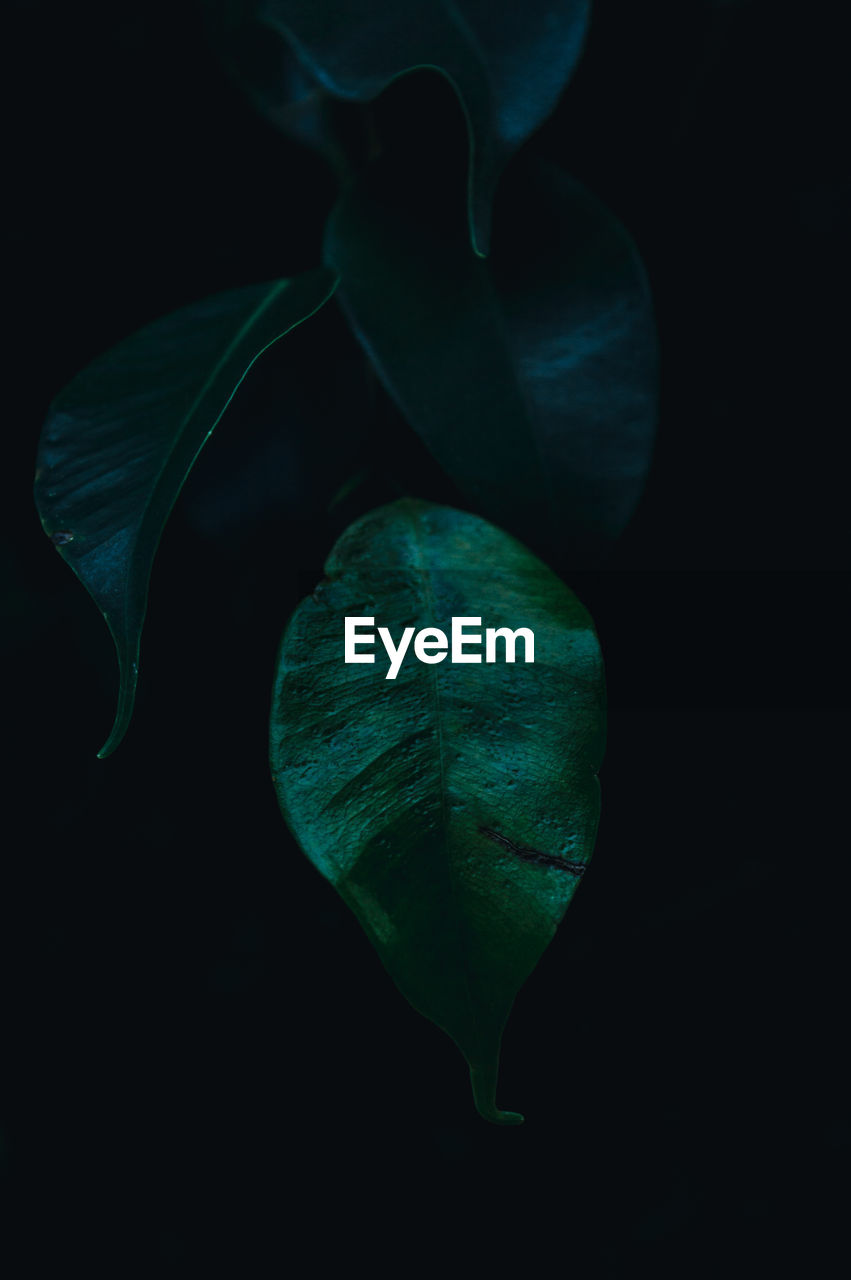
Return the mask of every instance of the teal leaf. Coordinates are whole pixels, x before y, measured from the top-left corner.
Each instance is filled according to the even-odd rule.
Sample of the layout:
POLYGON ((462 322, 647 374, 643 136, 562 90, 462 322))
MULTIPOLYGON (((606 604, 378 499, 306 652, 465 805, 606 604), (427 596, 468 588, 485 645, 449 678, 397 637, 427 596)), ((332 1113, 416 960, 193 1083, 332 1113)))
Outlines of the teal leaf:
POLYGON ((201 11, 208 39, 229 78, 247 98, 258 112, 284 134, 323 154, 336 165, 339 161, 326 119, 328 96, 301 63, 289 42, 277 31, 259 20, 257 0, 201 0, 201 11))
POLYGON ((521 4, 496 6, 489 0, 288 0, 266 0, 259 10, 265 22, 286 37, 317 84, 338 99, 362 103, 372 100, 401 75, 421 68, 440 72, 454 88, 465 116, 470 146, 468 205, 470 236, 476 253, 487 255, 490 237, 490 210, 499 175, 510 157, 553 110, 580 57, 590 12, 590 0, 526 0, 521 4))
POLYGON ((105 617, 117 649, 120 683, 114 726, 99 756, 111 755, 123 737, 131 717, 138 675, 139 647, 153 559, 168 515, 197 457, 251 365, 268 346, 322 306, 336 287, 332 273, 322 270, 305 276, 237 289, 188 306, 144 328, 98 358, 74 378, 52 404, 42 431, 36 469, 35 498, 44 530, 91 595, 105 617))
POLYGON ((592 853, 599 812, 598 771, 604 746, 604 691, 601 655, 591 619, 569 589, 519 542, 476 516, 419 501, 403 500, 373 511, 350 526, 329 555, 324 582, 296 610, 283 637, 275 679, 270 732, 271 767, 281 810, 303 851, 353 910, 397 985, 414 1007, 450 1034, 468 1061, 476 1106, 485 1119, 516 1124, 522 1116, 497 1109, 495 1095, 501 1038, 515 995, 549 943, 573 896, 592 853), (534 663, 523 661, 523 642, 518 640, 516 662, 424 664, 410 649, 394 680, 381 639, 359 651, 376 653, 373 665, 344 663, 344 617, 374 618, 398 644, 406 627, 451 629, 451 617, 481 618, 482 627, 530 628, 534 634, 534 663))
POLYGON ((462 230, 418 187, 401 189, 385 166, 377 165, 343 197, 329 221, 325 258, 340 276, 339 299, 385 385, 419 435, 474 508, 537 547, 555 548, 559 558, 594 554, 622 531, 639 501, 651 459, 657 416, 657 348, 652 303, 646 276, 633 242, 614 217, 583 187, 552 166, 520 166, 512 182, 520 198, 497 208, 493 254, 483 263, 468 253, 462 230))

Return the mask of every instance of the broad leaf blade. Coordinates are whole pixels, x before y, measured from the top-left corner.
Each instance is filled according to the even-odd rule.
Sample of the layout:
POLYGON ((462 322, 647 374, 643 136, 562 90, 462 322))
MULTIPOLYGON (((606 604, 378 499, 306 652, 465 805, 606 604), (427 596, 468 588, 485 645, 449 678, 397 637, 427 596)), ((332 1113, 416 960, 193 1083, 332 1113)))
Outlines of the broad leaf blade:
POLYGON ((453 86, 466 117, 470 143, 469 196, 468 205, 470 233, 474 249, 484 257, 489 248, 491 204, 499 176, 507 160, 551 112, 578 62, 588 22, 591 0, 525 0, 524 4, 494 7, 492 0, 385 0, 266 0, 260 11, 266 23, 286 36, 317 83, 338 99, 368 102, 403 74, 420 68, 440 71, 453 86))
POLYGON ((531 543, 557 549, 557 557, 592 555, 622 531, 640 498, 651 457, 657 417, 657 352, 652 303, 644 270, 631 239, 610 213, 582 187, 555 168, 540 165, 519 172, 516 181, 524 199, 500 214, 493 254, 485 264, 466 254, 463 235, 420 190, 400 190, 382 165, 369 172, 342 198, 329 223, 325 258, 340 275, 340 300, 385 384, 426 445, 477 509, 531 543))
POLYGON ((551 939, 591 857, 599 810, 598 770, 604 741, 604 690, 600 652, 591 620, 568 588, 524 547, 489 523, 457 510, 406 500, 372 512, 345 531, 326 564, 327 580, 295 611, 281 645, 273 698, 270 745, 273 775, 282 812, 306 854, 355 912, 394 980, 413 1005, 452 1036, 469 1062, 477 1108, 489 1120, 511 1124, 521 1117, 496 1109, 495 1090, 502 1031, 516 993, 551 939), (483 627, 530 627, 535 637, 535 663, 524 663, 521 640, 515 664, 422 664, 411 650, 394 681, 385 678, 389 663, 379 640, 374 664, 344 664, 343 641, 345 616, 372 617, 398 641, 405 626, 450 629, 452 616, 481 617, 483 627))
POLYGON ((186 307, 150 325, 101 356, 74 378, 53 403, 43 428, 37 461, 35 499, 45 531, 90 593, 106 619, 116 645, 120 678, 118 706, 112 731, 99 756, 109 756, 124 736, 131 716, 138 675, 138 655, 152 562, 168 515, 195 460, 250 366, 270 344, 319 308, 334 290, 333 274, 323 270, 304 277, 238 289, 186 307))

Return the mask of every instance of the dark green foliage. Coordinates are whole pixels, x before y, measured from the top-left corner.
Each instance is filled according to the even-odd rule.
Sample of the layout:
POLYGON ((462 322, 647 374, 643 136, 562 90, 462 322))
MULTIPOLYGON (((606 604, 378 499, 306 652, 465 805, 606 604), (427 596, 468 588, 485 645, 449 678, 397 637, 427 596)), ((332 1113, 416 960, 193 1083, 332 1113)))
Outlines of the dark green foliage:
POLYGON ((209 298, 151 324, 95 360, 67 386, 52 405, 42 432, 34 493, 44 529, 102 610, 117 647, 120 675, 118 707, 112 732, 99 755, 108 756, 121 741, 131 717, 137 681, 139 648, 152 562, 168 515, 193 464, 253 361, 273 342, 321 306, 335 287, 330 272, 320 271, 299 279, 252 286, 209 298))
POLYGON ((604 742, 604 692, 601 656, 591 620, 569 589, 517 541, 474 515, 419 502, 401 501, 368 514, 345 531, 326 563, 327 578, 290 619, 279 654, 271 719, 271 764, 281 808, 302 849, 353 909, 393 978, 411 1003, 450 1034, 468 1060, 477 1107, 487 1119, 512 1124, 521 1117, 496 1109, 495 1094, 501 1034, 516 993, 552 938, 591 856, 600 807, 597 777, 604 742), (530 627, 535 635, 535 661, 425 665, 411 655, 391 681, 380 644, 373 664, 343 664, 344 616, 372 616, 398 641, 405 626, 449 628, 452 615, 481 617, 483 627, 530 627))
POLYGON ((262 88, 282 114, 262 117, 218 64, 198 15, 229 0, 154 0, 150 5, 21 1, 4 11, 10 112, 5 174, 10 212, 4 518, 0 557, 7 833, 2 856, 0 1194, 6 1202, 0 1273, 60 1276, 74 1256, 109 1274, 274 1276, 303 1254, 321 1271, 352 1267, 354 1257, 522 1273, 563 1258, 569 1278, 785 1272, 799 1236, 804 1275, 830 1275, 831 1226, 846 1215, 849 1066, 840 1012, 847 1001, 847 623, 848 503, 839 443, 847 393, 840 280, 847 197, 842 9, 720 0, 597 3, 581 61, 555 111, 505 168, 495 198, 491 264, 523 256, 505 237, 535 158, 552 161, 607 204, 637 243, 651 283, 663 366, 660 428, 644 493, 625 533, 595 556, 528 545, 571 587, 593 618, 606 661, 608 725, 600 827, 582 888, 515 1001, 504 1033, 496 1102, 526 1114, 526 1125, 499 1127, 477 1114, 458 1046, 401 995, 353 912, 305 855, 282 818, 268 770, 269 716, 276 644, 341 532, 360 516, 405 495, 484 515, 456 486, 386 391, 335 298, 253 364, 179 494, 156 554, 142 645, 142 683, 128 733, 109 760, 95 759, 115 713, 115 650, 99 610, 42 531, 31 495, 36 448, 49 403, 81 368, 148 322, 216 292, 313 270, 341 179, 355 180, 371 157, 393 162, 398 182, 431 181, 467 247, 467 128, 453 86, 433 70, 403 76, 370 104, 344 103, 313 83, 283 35, 257 23, 255 50, 269 70, 262 88))
POLYGON ((596 548, 621 532, 639 499, 650 459, 656 423, 656 341, 651 300, 645 274, 631 239, 601 203, 563 173, 549 166, 528 167, 514 175, 526 194, 496 226, 493 254, 486 263, 470 256, 458 224, 419 187, 399 186, 388 164, 369 170, 341 200, 328 225, 325 259, 340 274, 340 300, 387 387, 424 441, 475 508, 535 545, 576 553, 596 548))
POLYGON ((555 932, 591 856, 598 818, 605 713, 602 663, 592 621, 570 591, 514 534, 558 565, 595 553, 621 532, 639 500, 650 459, 656 416, 656 333, 646 280, 632 240, 595 198, 554 166, 515 154, 550 112, 576 66, 588 22, 589 0, 537 0, 495 7, 485 0, 260 0, 205 2, 208 35, 237 82, 276 126, 325 153, 344 182, 325 232, 325 267, 293 280, 254 285, 184 308, 127 339, 83 370, 51 405, 40 445, 35 496, 45 530, 96 601, 116 642, 120 671, 119 709, 102 757, 117 747, 131 719, 151 565, 168 515, 197 457, 249 368, 269 345, 320 308, 336 289, 342 308, 326 311, 346 336, 340 347, 310 327, 311 353, 280 383, 257 381, 251 411, 265 435, 224 465, 192 512, 209 536, 229 545, 232 527, 276 515, 327 533, 358 514, 327 560, 328 580, 296 610, 282 642, 272 711, 271 756, 280 805, 301 847, 354 911, 404 995, 455 1040, 469 1063, 476 1107, 497 1124, 521 1120, 495 1105, 500 1039, 516 994, 555 932), (450 628, 452 617, 481 617, 483 627, 534 630, 535 662, 427 665, 410 653, 395 680, 385 681, 383 658, 368 666, 344 662, 344 616, 371 615, 398 640, 406 626, 450 628), (477 515, 408 498, 385 507, 388 491, 470 503, 477 515), (438 74, 416 79, 369 107, 389 86, 416 69, 438 74), (441 124, 415 114, 421 89, 441 124), (489 259, 493 197, 505 169, 489 259))
POLYGON ((369 102, 401 75, 422 68, 443 73, 456 91, 466 119, 470 146, 468 205, 471 241, 476 251, 484 256, 489 248, 491 207, 499 176, 507 160, 552 111, 579 58, 589 16, 590 0, 527 0, 522 4, 495 5, 489 0, 413 0, 403 5, 396 0, 263 0, 258 9, 265 23, 284 35, 315 82, 334 97, 351 102, 369 102))

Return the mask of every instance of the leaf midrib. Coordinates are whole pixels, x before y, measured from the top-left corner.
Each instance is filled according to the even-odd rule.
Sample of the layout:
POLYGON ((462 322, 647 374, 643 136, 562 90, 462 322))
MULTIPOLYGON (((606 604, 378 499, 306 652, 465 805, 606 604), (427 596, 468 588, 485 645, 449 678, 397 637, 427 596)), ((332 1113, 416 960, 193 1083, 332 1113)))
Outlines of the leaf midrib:
MULTIPOLYGON (((137 525, 130 552, 120 613, 102 612, 116 645, 119 668, 119 702, 113 727, 102 751, 114 750, 126 730, 120 723, 129 718, 122 703, 126 700, 131 710, 135 698, 136 670, 141 632, 146 612, 150 573, 141 573, 142 588, 138 599, 134 599, 133 583, 138 574, 138 563, 143 542, 150 530, 152 510, 157 502, 176 451, 209 392, 235 353, 262 316, 293 281, 287 277, 271 286, 266 296, 251 312, 227 344, 184 415, 146 502, 142 516, 137 525), (131 640, 134 628, 132 619, 133 611, 138 615, 135 640, 131 653, 131 640)), ((315 306, 295 319, 252 356, 234 384, 196 449, 159 521, 159 528, 153 528, 154 541, 153 556, 167 519, 200 452, 224 414, 249 370, 269 346, 319 310, 331 296, 338 283, 334 278, 315 306)))
MULTIPOLYGON (((175 454, 205 398, 239 346, 263 314, 290 283, 289 278, 277 282, 262 301, 253 310, 227 344, 182 419, 167 454, 158 471, 157 478, 149 493, 142 516, 137 525, 128 562, 126 588, 122 594, 122 606, 119 616, 103 613, 115 640, 119 663, 119 678, 122 683, 129 680, 128 669, 132 669, 129 648, 133 628, 131 620, 134 602, 132 586, 137 570, 137 562, 145 535, 149 532, 150 514, 161 492, 175 454)), ((226 410, 248 370, 263 351, 256 353, 231 391, 198 447, 175 491, 158 531, 153 530, 157 540, 199 453, 226 410)), ((143 573, 143 593, 138 605, 140 629, 146 612, 148 579, 143 573)), ((138 637, 134 652, 138 653, 138 637)))
MULTIPOLYGON (((449 848, 449 819, 446 806, 447 795, 442 708, 440 692, 440 678, 437 664, 429 664, 428 673, 433 692, 437 735, 437 747, 439 770, 442 839, 445 852, 453 917, 457 923, 463 919, 459 906, 459 897, 452 859, 449 848)), ((417 514, 409 509, 410 522, 413 532, 413 544, 416 554, 418 575, 423 584, 427 611, 434 625, 438 625, 430 577, 417 514)), ((473 999, 470 985, 469 942, 466 929, 459 927, 462 957, 461 973, 477 1055, 481 1053, 480 1023, 476 1003, 473 999)))
MULTIPOLYGON (((145 515, 139 525, 138 541, 146 522, 146 516, 158 494, 178 446, 208 393, 244 339, 275 300, 291 283, 288 278, 277 282, 270 290, 262 302, 257 305, 228 344, 202 385, 193 402, 184 415, 165 460, 159 470, 158 476, 145 509, 145 515)), ((196 452, 195 458, 225 412, 249 368, 263 352, 257 352, 231 391, 196 452)), ((174 496, 175 501, 186 478, 185 476, 174 496)))

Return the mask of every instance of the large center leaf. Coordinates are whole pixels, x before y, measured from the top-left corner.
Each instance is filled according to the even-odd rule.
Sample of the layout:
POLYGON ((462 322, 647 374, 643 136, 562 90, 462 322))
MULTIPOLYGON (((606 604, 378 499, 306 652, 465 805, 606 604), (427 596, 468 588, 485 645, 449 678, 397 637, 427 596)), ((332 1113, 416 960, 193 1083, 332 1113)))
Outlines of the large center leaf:
POLYGON ((290 281, 281 280, 224 293, 182 309, 142 329, 94 361, 71 381, 52 404, 41 434, 34 495, 45 531, 90 593, 106 619, 116 645, 120 676, 119 700, 113 729, 99 756, 112 753, 126 731, 132 712, 138 675, 138 656, 152 562, 168 515, 193 464, 252 363, 273 342, 318 309, 335 289, 333 275, 324 269, 290 281))
POLYGON ((271 763, 281 809, 306 854, 355 912, 394 980, 413 1005, 450 1034, 468 1060, 477 1108, 487 1119, 510 1124, 522 1117, 496 1109, 495 1090, 502 1031, 516 993, 554 934, 591 856, 599 812, 598 771, 604 742, 604 689, 600 652, 591 619, 567 587, 515 539, 473 515, 406 499, 368 514, 345 531, 325 565, 328 577, 290 619, 279 655, 271 719, 271 763), (344 664, 344 617, 372 617, 399 642, 405 627, 451 629, 451 617, 480 618, 483 627, 530 628, 534 634, 534 663, 526 662, 520 639, 514 664, 503 662, 500 639, 496 662, 424 664, 410 650, 395 679, 386 679, 389 663, 379 640, 374 664, 344 664))
POLYGON ((507 160, 552 111, 579 58, 589 17, 590 0, 526 0, 521 4, 494 5, 492 0, 264 0, 259 9, 265 22, 285 35, 316 82, 335 97, 355 102, 368 102, 405 72, 426 68, 442 72, 456 91, 466 118, 470 144, 469 219, 473 246, 480 255, 488 253, 491 205, 498 178, 507 160))
POLYGON ((498 209, 493 255, 485 263, 474 259, 452 214, 422 186, 399 187, 388 168, 378 164, 343 197, 329 222, 325 256, 340 276, 340 300, 386 386, 420 436, 476 509, 563 563, 596 553, 625 526, 641 495, 654 441, 657 405, 657 354, 652 304, 645 274, 631 239, 603 205, 560 170, 541 165, 518 169, 514 185, 523 197, 498 209))

